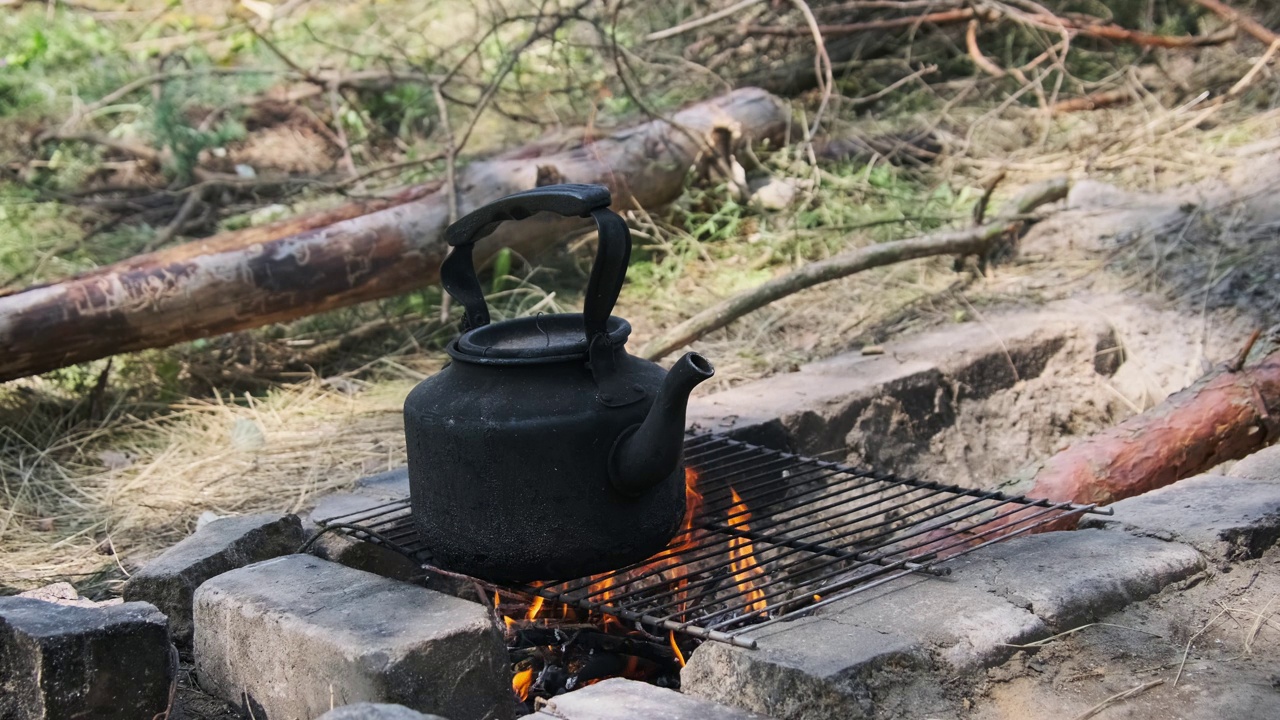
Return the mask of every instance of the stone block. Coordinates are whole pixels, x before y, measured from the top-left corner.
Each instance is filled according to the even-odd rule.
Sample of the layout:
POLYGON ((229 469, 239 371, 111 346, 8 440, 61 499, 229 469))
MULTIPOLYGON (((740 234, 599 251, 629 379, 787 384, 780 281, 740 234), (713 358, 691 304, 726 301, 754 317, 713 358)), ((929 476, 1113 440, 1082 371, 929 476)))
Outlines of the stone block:
POLYGON ((93 718, 97 720, 148 720, 165 711, 177 667, 177 656, 171 644, 164 615, 151 605, 138 602, 95 608, 60 605, 28 598, 0 597, 0 718, 7 720, 63 720, 71 718, 93 718))
POLYGON ((1017 537, 972 553, 952 562, 957 580, 987 592, 991 592, 1034 614, 1057 632, 1098 620, 1128 604, 1147 598, 1167 586, 1198 573, 1206 567, 1202 555, 1189 545, 1099 529, 1083 529, 1017 537))
POLYGON ((845 624, 859 626, 908 638, 921 646, 929 648, 945 666, 939 668, 942 672, 952 674, 993 666, 1002 662, 1016 651, 1008 645, 1026 643, 1052 634, 1044 621, 1026 609, 996 595, 986 588, 947 577, 931 577, 919 575, 904 577, 834 603, 821 611, 824 618, 845 624))
POLYGON ((102 601, 94 601, 80 596, 75 587, 66 582, 58 582, 38 588, 20 593, 16 597, 30 598, 61 605, 90 608, 118 605, 124 602, 122 598, 114 598, 102 601))
POLYGON ((260 718, 316 718, 335 704, 364 702, 397 703, 421 712, 443 712, 455 720, 511 717, 514 707, 505 647, 485 608, 410 584, 395 581, 306 555, 289 555, 231 571, 207 582, 196 592, 194 652, 199 683, 207 692, 236 703, 260 718))
POLYGON ((687 418, 693 430, 728 434, 742 440, 812 455, 851 447, 871 464, 883 462, 876 454, 891 455, 895 447, 881 448, 885 443, 927 446, 929 439, 954 421, 957 403, 969 399, 981 399, 1041 374, 1053 356, 1068 351, 1099 373, 1113 373, 1117 364, 1115 332, 1104 323, 1080 318, 1078 314, 1042 310, 1033 314, 1020 312, 989 316, 984 323, 965 323, 941 328, 886 344, 884 354, 867 356, 851 352, 804 366, 796 372, 776 375, 710 395, 692 397, 687 418), (889 406, 891 416, 911 418, 903 438, 888 438, 878 425, 889 406), (858 445, 864 435, 869 442, 858 445))
POLYGON ((621 720, 655 719, 670 720, 769 720, 766 716, 708 701, 645 683, 619 678, 613 678, 570 693, 557 696, 536 713, 526 716, 522 720, 621 720))
POLYGON ((409 498, 409 489, 408 470, 405 466, 357 480, 353 493, 390 500, 409 498))
POLYGON ((1089 516, 1088 523, 1095 526, 1118 526, 1140 534, 1191 544, 1216 562, 1229 562, 1258 557, 1280 538, 1280 483, 1240 477, 1201 475, 1110 505, 1115 514, 1111 517, 1089 516))
MULTIPOLYGON (((398 552, 376 544, 355 539, 335 531, 325 533, 311 544, 309 552, 318 557, 345 565, 352 568, 398 580, 416 582, 424 578, 424 572, 418 563, 398 552)), ((352 521, 358 523, 364 514, 372 515, 378 512, 391 498, 353 493, 333 493, 320 499, 310 516, 313 525, 310 529, 313 533, 319 531, 319 521, 359 513, 352 521)), ((432 589, 454 589, 449 583, 441 583, 444 587, 432 589)))
POLYGON ((1258 451, 1238 461, 1228 472, 1228 476, 1274 481, 1280 482, 1280 445, 1274 445, 1258 451))
POLYGON ((149 563, 128 580, 123 593, 125 601, 148 601, 167 615, 174 640, 180 647, 190 646, 193 631, 192 620, 192 602, 194 593, 201 584, 212 577, 251 563, 296 552, 305 539, 300 519, 295 515, 261 514, 221 518, 208 523, 149 563))
POLYGON ((336 708, 321 716, 316 720, 447 720, 441 716, 432 714, 424 714, 396 704, 374 703, 357 703, 336 708))
POLYGON ((817 615, 779 624, 751 633, 759 645, 754 651, 706 641, 694 652, 680 675, 683 693, 785 720, 859 720, 867 718, 918 717, 947 707, 937 678, 930 674, 932 662, 928 649, 907 637, 817 615))

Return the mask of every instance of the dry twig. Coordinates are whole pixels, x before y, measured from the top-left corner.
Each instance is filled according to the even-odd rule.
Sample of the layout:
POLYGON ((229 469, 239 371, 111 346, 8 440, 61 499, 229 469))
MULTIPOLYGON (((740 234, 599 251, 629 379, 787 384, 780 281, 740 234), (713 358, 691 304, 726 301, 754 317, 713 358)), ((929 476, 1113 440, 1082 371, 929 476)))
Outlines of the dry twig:
POLYGON ((1060 179, 1034 187, 1014 203, 1015 209, 993 222, 975 228, 933 234, 915 238, 871 245, 816 262, 738 294, 700 312, 650 341, 639 354, 650 360, 657 360, 709 333, 724 327, 741 317, 782 298, 811 287, 873 268, 919 258, 941 255, 973 254, 986 251, 994 241, 1017 227, 1026 214, 1043 205, 1062 199, 1069 188, 1069 182, 1060 179))
POLYGON ((1266 28, 1250 17, 1232 8, 1219 0, 1194 0, 1200 5, 1213 12, 1238 27, 1265 44, 1272 45, 1280 41, 1280 36, 1266 28))
MULTIPOLYGON (((824 37, 835 37, 856 34, 876 30, 883 30, 910 27, 927 24, 940 25, 964 22, 976 17, 975 11, 971 7, 913 16, 868 21, 857 23, 829 25, 819 25, 818 30, 824 37)), ((751 25, 746 30, 750 34, 802 37, 813 33, 809 27, 774 26, 751 25)))
POLYGON ((763 1, 761 0, 742 0, 742 1, 724 9, 664 30, 652 32, 644 37, 644 42, 654 42, 674 37, 699 28, 712 24, 726 18, 731 17, 744 10, 763 1))
POLYGON ((1118 693, 1107 698, 1077 717, 1075 720, 1087 720, 1095 716, 1107 708, 1114 704, 1138 695, 1164 683, 1163 678, 1145 683, 1125 691, 1118 693))

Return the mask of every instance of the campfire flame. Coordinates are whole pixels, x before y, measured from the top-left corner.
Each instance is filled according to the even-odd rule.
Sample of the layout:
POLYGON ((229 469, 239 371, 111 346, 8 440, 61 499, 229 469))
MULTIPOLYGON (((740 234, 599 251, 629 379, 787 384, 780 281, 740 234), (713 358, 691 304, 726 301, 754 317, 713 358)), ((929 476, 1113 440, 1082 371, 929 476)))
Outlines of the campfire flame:
POLYGON ((533 668, 528 668, 518 672, 513 676, 512 685, 513 690, 521 702, 526 701, 533 683, 533 668))
POLYGON ((544 605, 544 598, 541 596, 535 596, 530 606, 526 619, 529 621, 534 621, 544 605))
POLYGON ((669 639, 670 645, 681 668, 686 667, 686 660, 676 640, 674 630, 669 631, 669 639))
MULTIPOLYGON (((758 566, 751 541, 744 537, 732 537, 729 542, 730 566, 739 591, 748 603, 744 609, 748 613, 763 611, 767 605, 764 592, 756 587, 756 579, 763 579, 763 570, 758 566)), ((731 486, 730 491, 734 504, 730 510, 727 522, 731 528, 748 533, 751 515, 745 503, 731 486)))
MULTIPOLYGON (((506 624, 508 642, 536 642, 541 648, 530 667, 528 658, 520 661, 512 681, 513 692, 523 703, 557 689, 533 685, 542 667, 557 664, 584 686, 617 676, 646 681, 664 672, 671 673, 673 664, 684 667, 687 659, 674 631, 669 631, 667 640, 675 661, 643 658, 620 647, 601 652, 595 646, 585 655, 570 656, 565 647, 547 644, 546 633, 553 632, 556 639, 563 621, 596 623, 594 632, 630 638, 626 642, 662 642, 639 628, 633 628, 613 616, 580 611, 560 602, 561 613, 546 611, 546 599, 533 593, 504 599, 494 593, 494 615, 506 624)), ((628 602, 636 593, 660 593, 670 605, 671 619, 681 623, 695 619, 685 616, 692 596, 706 594, 705 581, 691 588, 683 565, 689 553, 704 547, 710 529, 694 523, 703 511, 705 498, 699 487, 699 474, 694 468, 686 468, 686 509, 681 526, 669 547, 642 565, 627 572, 610 572, 592 578, 582 599, 603 605, 628 602)), ((719 590, 738 594, 726 601, 735 607, 743 606, 743 616, 766 612, 766 593, 758 587, 767 576, 756 560, 751 540, 745 536, 728 538, 728 561, 734 584, 719 590)), ((752 516, 744 499, 730 486, 731 503, 725 523, 738 534, 749 532, 752 516)))

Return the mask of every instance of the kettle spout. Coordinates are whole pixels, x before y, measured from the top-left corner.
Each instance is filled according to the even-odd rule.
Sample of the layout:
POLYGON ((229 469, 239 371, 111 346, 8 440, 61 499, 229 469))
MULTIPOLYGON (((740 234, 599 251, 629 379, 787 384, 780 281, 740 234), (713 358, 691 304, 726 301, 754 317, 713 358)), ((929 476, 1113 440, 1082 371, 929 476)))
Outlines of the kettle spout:
POLYGON ((632 432, 623 434, 613 449, 610 460, 610 477, 615 488, 626 495, 637 495, 658 484, 676 470, 682 458, 687 401, 693 388, 714 375, 714 369, 710 362, 697 353, 689 352, 679 359, 669 371, 645 420, 632 432))

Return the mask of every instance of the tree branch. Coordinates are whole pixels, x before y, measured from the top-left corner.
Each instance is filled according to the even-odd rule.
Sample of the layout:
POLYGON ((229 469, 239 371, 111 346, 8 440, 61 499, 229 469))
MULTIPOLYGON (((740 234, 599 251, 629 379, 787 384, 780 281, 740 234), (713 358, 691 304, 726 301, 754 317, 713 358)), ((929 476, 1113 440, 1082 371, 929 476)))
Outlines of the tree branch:
POLYGON ((641 356, 651 360, 657 360, 761 307, 805 289, 877 267, 929 256, 982 253, 993 241, 1018 227, 1025 215, 1040 206, 1064 198, 1069 188, 1068 180, 1059 179, 1029 188, 1014 204, 1014 208, 995 221, 970 229, 937 233, 921 237, 878 244, 854 250, 811 264, 731 297, 699 313, 649 342, 641 351, 641 356))
POLYGON ((1213 12, 1238 27, 1265 44, 1270 45, 1280 42, 1280 35, 1266 28, 1250 17, 1230 7, 1219 0, 1194 0, 1201 6, 1213 12))

